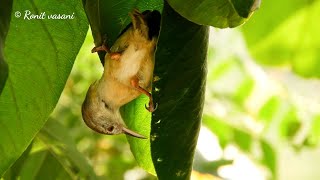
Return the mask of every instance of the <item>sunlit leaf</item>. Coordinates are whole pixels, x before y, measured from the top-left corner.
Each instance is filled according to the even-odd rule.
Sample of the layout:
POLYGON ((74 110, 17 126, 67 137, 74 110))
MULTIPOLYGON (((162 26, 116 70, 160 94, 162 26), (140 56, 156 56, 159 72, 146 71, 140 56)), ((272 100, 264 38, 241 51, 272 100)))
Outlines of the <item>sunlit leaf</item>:
POLYGON ((205 158, 201 156, 201 154, 196 152, 195 156, 194 165, 194 170, 195 170, 202 173, 211 174, 218 174, 218 171, 220 167, 228 165, 232 165, 233 161, 234 160, 228 160, 222 159, 213 161, 209 161, 205 159, 205 158))
POLYGON ((263 121, 268 124, 269 123, 271 122, 276 115, 279 107, 280 109, 281 104, 280 99, 275 96, 273 97, 271 97, 260 109, 258 115, 259 119, 263 121))
POLYGON ((320 37, 317 35, 320 30, 320 25, 316 23, 320 16, 320 1, 298 1, 267 1, 263 11, 260 16, 255 17, 253 21, 249 22, 249 25, 244 27, 244 31, 249 43, 250 49, 255 59, 259 62, 270 65, 286 65, 291 67, 294 72, 306 77, 320 77, 320 65, 319 61, 320 53, 319 49, 320 43, 320 37), (277 18, 270 18, 271 12, 275 12, 271 15, 277 18), (290 6, 284 5, 290 3, 290 6))
POLYGON ((272 173, 274 178, 276 174, 276 154, 273 148, 270 144, 266 142, 266 140, 262 138, 256 137, 248 132, 248 131, 243 129, 236 125, 232 125, 225 120, 218 119, 213 116, 205 115, 203 118, 203 124, 210 129, 213 133, 217 135, 219 140, 224 142, 224 146, 231 144, 236 145, 240 149, 251 157, 255 149, 253 149, 253 143, 257 141, 260 145, 262 156, 261 163, 267 167, 272 173))
POLYGON ((248 72, 246 67, 241 59, 237 57, 232 55, 227 59, 222 59, 213 66, 211 67, 210 72, 208 76, 208 81, 214 81, 211 86, 214 90, 213 89, 214 93, 223 96, 229 97, 232 101, 236 101, 239 105, 243 104, 251 93, 255 84, 254 80, 248 72))
POLYGON ((204 115, 203 118, 203 124, 211 130, 218 137, 220 145, 223 148, 230 144, 234 144, 238 146, 242 151, 246 152, 250 152, 253 139, 252 135, 243 130, 236 126, 229 123, 225 120, 219 119, 213 116, 208 115, 204 115))
POLYGON ((280 131, 280 135, 281 135, 289 140, 292 140, 297 133, 300 129, 302 124, 301 123, 298 118, 297 114, 296 109, 292 108, 294 107, 288 107, 290 108, 286 111, 281 120, 279 129, 280 131))
POLYGON ((242 26, 243 33, 244 31, 245 38, 250 48, 254 48, 258 43, 263 43, 264 39, 274 32, 275 29, 280 25, 289 17, 296 13, 298 10, 303 8, 313 1, 303 0, 284 0, 280 1, 276 0, 262 0, 262 4, 261 7, 248 22, 242 26), (271 15, 277 18, 270 18, 270 14, 271 15))
POLYGON ((309 133, 308 137, 306 141, 308 141, 305 143, 307 143, 306 145, 310 146, 314 146, 319 144, 320 140, 320 115, 316 115, 312 120, 311 129, 309 133))
MULTIPOLYGON (((138 132, 146 137, 149 137, 151 129, 151 113, 144 109, 145 105, 146 104, 147 104, 149 99, 145 96, 142 96, 136 100, 131 102, 127 105, 122 108, 123 112, 123 117, 126 121, 127 126, 129 127, 136 132, 138 132)), ((155 175, 156 174, 153 163, 151 157, 151 152, 150 141, 148 140, 143 139, 139 139, 129 136, 127 136, 128 141, 129 141, 132 152, 133 152, 138 164, 150 173, 155 175)))
POLYGON ((277 171, 277 158, 276 153, 272 146, 267 142, 265 140, 261 140, 263 141, 260 141, 260 145, 262 150, 263 155, 262 156, 262 163, 266 165, 273 175, 274 179, 276 179, 277 171))
POLYGON ((234 140, 235 142, 242 151, 246 152, 250 152, 253 138, 251 135, 246 132, 242 131, 243 130, 234 129, 234 140))
POLYGON ((73 0, 62 4, 59 0, 49 1, 28 1, 18 0, 13 2, 12 13, 12 17, 8 34, 6 38, 5 54, 6 60, 10 68, 9 75, 6 84, 0 97, 0 165, 0 176, 5 172, 24 151, 37 133, 42 127, 55 106, 63 89, 72 67, 75 58, 85 37, 88 28, 86 18, 80 2, 73 0), (45 11, 47 15, 52 14, 74 14, 74 19, 57 20, 49 19, 45 19, 41 20, 37 19, 29 20, 23 18, 23 14, 25 10, 29 10, 33 13, 37 14, 45 11), (21 11, 22 17, 16 19, 13 12, 21 11))
POLYGON ((247 76, 245 76, 244 79, 236 90, 236 94, 234 96, 235 101, 236 101, 240 104, 244 103, 245 101, 251 93, 254 87, 254 81, 251 77, 247 76))
POLYGON ((225 123, 224 122, 223 120, 220 120, 214 117, 215 116, 204 115, 202 119, 203 124, 210 129, 212 133, 213 133, 218 137, 220 146, 223 148, 224 148, 230 143, 233 141, 233 129, 225 123))
POLYGON ((222 77, 231 70, 232 70, 232 66, 233 68, 235 64, 234 61, 230 60, 225 60, 227 61, 224 61, 214 66, 214 68, 212 68, 210 72, 211 72, 208 76, 208 80, 211 81, 216 81, 220 79, 220 78, 224 78, 222 77))
POLYGON ((180 14, 184 17, 193 22, 199 24, 204 25, 208 25, 220 28, 233 27, 237 26, 245 22, 252 12, 257 9, 260 3, 260 0, 216 0, 168 0, 169 4, 180 14))

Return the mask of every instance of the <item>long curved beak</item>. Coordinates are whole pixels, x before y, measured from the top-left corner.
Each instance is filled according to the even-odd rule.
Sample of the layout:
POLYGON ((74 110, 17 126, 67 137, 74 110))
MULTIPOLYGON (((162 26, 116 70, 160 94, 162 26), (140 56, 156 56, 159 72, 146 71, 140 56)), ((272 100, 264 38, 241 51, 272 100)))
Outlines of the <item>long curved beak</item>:
POLYGON ((138 138, 144 139, 148 139, 147 138, 129 129, 124 127, 122 127, 123 133, 124 133, 131 136, 138 138))

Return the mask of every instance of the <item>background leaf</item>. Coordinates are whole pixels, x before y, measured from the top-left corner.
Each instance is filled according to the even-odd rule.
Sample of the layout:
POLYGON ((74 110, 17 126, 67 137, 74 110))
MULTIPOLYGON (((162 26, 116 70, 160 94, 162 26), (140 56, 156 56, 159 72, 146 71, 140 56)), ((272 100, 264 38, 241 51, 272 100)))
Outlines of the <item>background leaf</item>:
POLYGON ((285 65, 290 67, 295 72, 302 76, 309 77, 320 77, 320 65, 319 60, 320 55, 319 51, 320 41, 318 34, 320 30, 320 25, 316 23, 320 16, 318 12, 320 11, 320 1, 282 1, 280 2, 271 0, 265 2, 263 10, 253 18, 254 19, 244 26, 243 31, 253 56, 259 62, 268 65, 285 65), (277 18, 270 18, 270 12, 273 12, 273 16, 277 18))
POLYGON ((167 4, 165 4, 162 19, 162 23, 156 56, 156 62, 154 75, 159 77, 160 80, 154 83, 153 95, 154 99, 158 104, 158 109, 152 114, 151 139, 151 152, 156 171, 159 179, 188 179, 191 172, 194 152, 200 127, 204 96, 206 76, 206 59, 208 39, 208 27, 195 24, 182 17, 177 13, 167 4))
POLYGON ((63 165, 59 163, 55 157, 49 152, 51 151, 43 150, 42 151, 36 152, 29 156, 24 165, 19 175, 21 180, 22 179, 53 179, 51 180, 58 179, 72 179, 68 173, 63 169, 63 165))
POLYGON ((311 146, 315 146, 319 144, 320 140, 320 115, 318 114, 317 114, 313 117, 312 122, 312 124, 311 129, 307 138, 304 143, 305 143, 305 145, 311 146))
POLYGON ((55 106, 63 89, 72 67, 75 58, 85 37, 88 28, 86 19, 80 2, 76 0, 72 0, 62 5, 60 1, 26 1, 18 0, 13 3, 12 12, 20 11, 23 16, 19 18, 15 18, 13 13, 11 21, 11 27, 7 35, 5 51, 6 60, 10 68, 9 76, 0 98, 0 163, 0 176, 5 172, 22 153, 30 143, 36 134, 42 127, 55 106), (29 10, 36 15, 46 11, 46 15, 53 14, 70 14, 74 13, 74 19, 64 20, 40 19, 28 20, 23 19, 24 10, 29 10))
POLYGON ((281 1, 273 0, 267 1, 262 1, 262 8, 257 11, 253 17, 242 27, 247 43, 250 48, 255 46, 259 43, 263 41, 266 37, 273 33, 276 28, 288 18, 294 14, 301 9, 305 8, 312 1, 306 0, 285 0, 281 1), (271 13, 276 18, 270 18, 271 13))
POLYGON ((38 134, 34 140, 23 154, 5 174, 4 179, 15 179, 19 178, 24 179, 46 179, 49 177, 53 179, 74 179, 78 178, 89 179, 97 179, 92 167, 88 163, 84 156, 76 148, 75 143, 68 133, 68 130, 54 119, 50 119, 38 134))
POLYGON ((64 166, 65 171, 70 173, 75 177, 80 177, 92 179, 97 179, 97 178, 92 168, 88 163, 84 156, 76 149, 76 146, 73 140, 68 133, 68 129, 63 126, 55 120, 49 119, 46 124, 41 130, 37 137, 38 137, 41 142, 47 146, 47 147, 54 156, 54 158, 64 166))
POLYGON ((272 173, 274 178, 276 179, 277 173, 276 168, 277 170, 277 166, 276 153, 274 149, 272 147, 267 141, 263 140, 259 142, 262 150, 263 157, 262 155, 262 163, 266 165, 266 167, 268 167, 272 173))
POLYGON ((250 13, 257 8, 257 4, 259 4, 259 0, 225 0, 168 0, 168 3, 180 14, 184 17, 195 23, 203 25, 208 25, 220 28, 235 27, 245 22, 250 13))
POLYGON ((23 153, 10 168, 10 169, 7 170, 3 177, 5 179, 18 179, 19 175, 20 177, 20 172, 23 167, 24 163, 25 163, 32 148, 33 144, 33 141, 23 153))
POLYGON ((0 96, 4 87, 8 74, 8 67, 5 61, 4 55, 4 51, 5 39, 9 29, 10 20, 11 16, 12 2, 12 0, 4 0, 0 2, 0 96))

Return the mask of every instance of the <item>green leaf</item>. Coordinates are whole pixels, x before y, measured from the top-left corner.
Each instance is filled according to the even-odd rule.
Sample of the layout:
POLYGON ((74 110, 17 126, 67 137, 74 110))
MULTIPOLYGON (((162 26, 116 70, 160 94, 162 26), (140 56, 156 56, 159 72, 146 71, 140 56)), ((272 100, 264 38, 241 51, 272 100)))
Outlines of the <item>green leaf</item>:
POLYGON ((230 143, 233 141, 234 134, 233 132, 233 128, 231 128, 228 124, 223 121, 225 120, 221 120, 213 116, 208 115, 204 115, 202 119, 203 124, 208 128, 209 128, 212 133, 213 133, 218 137, 220 146, 223 148, 224 148, 230 143))
MULTIPOLYGON (((134 131, 138 132, 146 137, 149 137, 151 129, 151 113, 147 111, 144 107, 149 102, 149 98, 145 96, 140 96, 139 98, 129 103, 122 108, 122 114, 125 121, 128 127, 134 131)), ((151 156, 150 141, 151 140, 139 139, 129 136, 127 136, 128 142, 129 140, 131 150, 133 153, 140 167, 144 168, 145 170, 154 175, 156 174, 152 160, 151 156)))
POLYGON ((223 76, 225 76, 229 71, 233 70, 232 67, 233 69, 235 65, 235 61, 231 60, 225 60, 227 61, 223 61, 218 64, 213 67, 215 68, 212 68, 211 72, 208 76, 208 80, 211 81, 218 81, 218 80, 223 78, 223 76))
POLYGON ((77 150, 76 145, 68 132, 69 131, 55 120, 49 119, 46 124, 41 130, 37 137, 38 137, 41 142, 46 145, 50 152, 54 157, 58 161, 59 161, 66 171, 76 177, 82 177, 86 179, 97 179, 92 167, 88 163, 84 156, 77 150))
POLYGON ((240 104, 244 104, 246 100, 247 100, 253 89, 255 84, 254 80, 248 75, 246 73, 243 80, 239 86, 240 87, 237 87, 234 97, 235 101, 239 103, 240 104))
MULTIPOLYGON (((101 45, 105 35, 107 38, 107 44, 110 48, 113 43, 114 43, 118 36, 125 27, 131 22, 128 13, 132 11, 135 8, 139 9, 142 13, 145 10, 157 10, 162 11, 163 2, 160 0, 117 0, 99 1, 83 0, 83 5, 85 9, 91 28, 94 39, 95 45, 101 45)), ((104 62, 105 52, 99 52, 99 56, 103 64, 104 62)))
POLYGON ((262 140, 261 139, 260 144, 262 150, 263 156, 261 162, 266 165, 273 175, 274 179, 278 179, 276 178, 277 172, 277 159, 276 154, 273 148, 269 143, 264 140, 262 140))
POLYGON ((61 179, 67 179, 65 180, 76 178, 74 177, 73 177, 64 170, 63 166, 60 162, 55 159, 54 155, 49 152, 51 151, 40 151, 38 152, 32 153, 27 159, 24 165, 21 170, 19 176, 21 180, 36 179, 46 179, 50 180, 61 179))
POLYGON ((246 132, 242 130, 236 129, 234 129, 234 140, 235 142, 242 151, 246 152, 250 152, 252 146, 252 142, 253 138, 251 135, 246 132))
POLYGON ((285 113, 284 112, 283 117, 281 120, 279 129, 280 131, 280 135, 281 135, 291 141, 300 129, 302 125, 298 118, 296 109, 292 106, 289 106, 285 113))
POLYGON ((236 11, 239 15, 240 16, 246 18, 250 15, 251 12, 259 8, 261 1, 262 0, 231 0, 231 3, 236 11))
POLYGON ((0 1, 0 96, 5 84, 8 74, 8 67, 5 61, 4 54, 3 55, 4 50, 5 40, 9 27, 11 15, 12 4, 12 0, 4 0, 0 1))
POLYGON ((245 22, 252 12, 257 9, 260 3, 260 0, 200 0, 168 0, 168 2, 173 8, 175 10, 184 17, 189 20, 195 23, 203 25, 208 25, 220 28, 235 27, 245 22))
POLYGON ((238 126, 227 122, 227 120, 223 120, 213 116, 209 115, 204 115, 203 120, 203 124, 210 129, 213 133, 217 135, 220 145, 222 141, 224 147, 230 144, 235 144, 241 150, 249 155, 249 158, 254 153, 256 149, 253 149, 254 142, 259 142, 262 154, 262 158, 258 159, 260 163, 266 166, 272 173, 273 177, 276 177, 276 154, 272 146, 264 139, 260 137, 257 137, 251 134, 246 130, 238 126))
POLYGON ((309 135, 307 139, 307 145, 312 146, 318 145, 320 141, 320 115, 316 115, 312 120, 311 129, 309 133, 309 135))
POLYGON ((268 0, 266 1, 262 1, 262 6, 252 18, 245 24, 241 28, 244 33, 247 43, 250 48, 254 48, 258 43, 263 43, 264 39, 274 32, 275 29, 280 25, 289 17, 296 13, 298 10, 303 8, 308 5, 312 1, 298 0, 284 0, 280 1, 276 0, 268 0), (270 14, 271 15, 277 18, 270 18, 270 14))
POLYGON ((68 130, 60 124, 56 120, 50 119, 46 124, 41 130, 34 142, 34 146, 30 145, 24 153, 6 173, 4 177, 6 179, 48 179, 48 177, 54 179, 75 179, 79 178, 84 179, 97 179, 97 178, 92 168, 88 163, 85 157, 77 150, 74 142, 68 133, 68 130))
POLYGON ((267 124, 271 123, 281 105, 281 102, 279 98, 275 96, 272 96, 260 109, 258 115, 259 119, 263 121, 267 124))
POLYGON ((240 58, 236 56, 232 55, 226 59, 222 59, 213 66, 209 68, 211 68, 208 78, 209 81, 215 81, 211 85, 215 92, 214 93, 222 96, 226 96, 235 101, 240 105, 244 103, 246 99, 251 93, 255 84, 254 81, 240 58))
POLYGON ((260 15, 256 17, 253 21, 249 22, 247 26, 244 26, 244 33, 253 56, 258 62, 269 65, 284 65, 289 66, 298 74, 305 77, 320 77, 320 64, 319 60, 320 54, 319 48, 320 44, 320 38, 317 33, 320 31, 320 26, 318 23, 314 23, 320 18, 320 1, 300 1, 296 0, 292 1, 275 1, 266 1, 266 5, 260 15), (269 18, 271 13, 273 17, 278 17, 276 18, 269 18), (290 2, 290 6, 286 5, 290 2))
POLYGON ((279 134, 283 137, 289 140, 291 140, 296 134, 300 129, 301 125, 301 123, 298 118, 296 108, 291 104, 286 101, 281 100, 279 97, 273 96, 265 103, 259 111, 258 117, 261 120, 268 126, 273 122, 271 121, 275 121, 277 126, 279 129, 279 134))
POLYGON ((251 149, 254 138, 251 134, 242 129, 238 128, 238 127, 227 122, 227 120, 223 120, 213 116, 209 115, 204 115, 203 118, 203 124, 207 127, 218 137, 220 145, 223 148, 230 144, 235 144, 244 152, 249 153, 251 149))
POLYGON ((42 127, 55 106, 63 89, 72 67, 75 58, 85 37, 88 28, 86 18, 82 8, 81 3, 76 0, 71 0, 67 3, 61 4, 59 0, 49 1, 28 1, 18 0, 13 3, 12 11, 13 13, 10 25, 10 29, 6 38, 5 54, 6 60, 10 68, 9 75, 6 84, 0 97, 0 165, 0 177, 5 172, 22 153, 30 143, 36 134, 42 127), (42 20, 38 19, 28 20, 23 18, 25 10, 30 10, 32 13, 39 14, 44 11, 47 15, 52 14, 74 14, 74 19, 59 20, 47 19, 42 20), (15 18, 14 12, 21 11, 22 15, 20 18, 15 18))
POLYGON ((221 159, 213 161, 209 161, 202 157, 200 153, 196 153, 196 157, 194 163, 194 170, 200 172, 204 174, 211 174, 218 175, 218 172, 220 168, 221 167, 229 165, 232 165, 234 161, 233 160, 221 159))
POLYGON ((23 166, 26 161, 33 146, 33 143, 30 143, 30 145, 28 147, 12 166, 6 172, 3 177, 5 179, 18 179, 19 175, 20 177, 20 172, 23 167, 23 166))
POLYGON ((189 179, 191 172, 194 152, 200 127, 201 118, 204 101, 204 97, 206 76, 206 58, 208 42, 208 27, 195 24, 182 17, 172 9, 169 5, 165 3, 162 18, 162 23, 158 45, 156 53, 156 61, 154 74, 160 78, 154 83, 153 92, 153 96, 156 103, 158 103, 158 109, 152 114, 151 131, 151 153, 155 168, 159 179, 189 179))

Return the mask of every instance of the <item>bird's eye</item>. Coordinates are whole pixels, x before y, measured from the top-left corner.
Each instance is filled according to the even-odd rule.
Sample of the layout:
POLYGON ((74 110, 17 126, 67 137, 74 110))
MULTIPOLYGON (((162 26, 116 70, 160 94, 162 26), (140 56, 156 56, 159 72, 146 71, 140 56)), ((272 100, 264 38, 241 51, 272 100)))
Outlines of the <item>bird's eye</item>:
POLYGON ((112 132, 114 130, 114 126, 111 126, 106 129, 110 132, 112 132))
POLYGON ((103 99, 102 102, 103 102, 106 109, 112 110, 112 109, 103 99))

